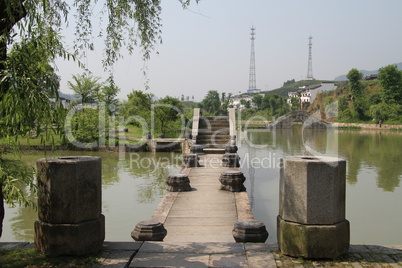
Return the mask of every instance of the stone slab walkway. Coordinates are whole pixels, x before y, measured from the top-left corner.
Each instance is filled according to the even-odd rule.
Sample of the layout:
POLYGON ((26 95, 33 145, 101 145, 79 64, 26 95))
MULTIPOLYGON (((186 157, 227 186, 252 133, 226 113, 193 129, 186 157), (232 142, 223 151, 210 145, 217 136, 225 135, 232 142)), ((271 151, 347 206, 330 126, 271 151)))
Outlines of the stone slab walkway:
MULTIPOLYGON (((358 245, 351 245, 349 253, 335 260, 308 260, 300 258, 293 258, 280 254, 276 244, 233 243, 196 243, 182 242, 178 243, 156 242, 136 242, 105 242, 103 251, 99 256, 100 264, 94 267, 125 267, 133 255, 133 258, 128 267, 234 267, 262 268, 279 267, 402 267, 402 246, 358 245)), ((33 243, 18 242, 14 243, 0 243, 0 249, 33 248, 33 243)))
POLYGON ((162 222, 167 230, 167 235, 164 239, 164 242, 235 242, 232 233, 233 228, 235 223, 240 220, 253 219, 252 213, 247 194, 246 192, 237 193, 220 190, 220 183, 219 178, 222 172, 228 170, 241 170, 238 168, 229 168, 221 166, 221 154, 207 154, 200 156, 200 162, 201 167, 183 169, 181 172, 188 175, 190 180, 190 184, 193 190, 185 192, 167 192, 153 215, 152 220, 162 222))

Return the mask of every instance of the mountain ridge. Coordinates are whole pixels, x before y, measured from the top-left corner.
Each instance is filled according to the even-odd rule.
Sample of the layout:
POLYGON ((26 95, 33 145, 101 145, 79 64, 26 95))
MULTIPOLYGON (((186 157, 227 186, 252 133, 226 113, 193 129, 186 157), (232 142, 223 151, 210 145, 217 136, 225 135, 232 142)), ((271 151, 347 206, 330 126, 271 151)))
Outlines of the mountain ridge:
MULTIPOLYGON (((363 75, 364 77, 369 76, 373 74, 378 74, 378 69, 376 70, 371 71, 365 70, 359 70, 363 75)), ((348 80, 346 76, 348 75, 346 74, 342 74, 344 75, 340 75, 336 77, 335 77, 333 81, 344 81, 348 80)), ((402 62, 398 63, 390 64, 392 65, 396 65, 399 70, 402 70, 402 62)))

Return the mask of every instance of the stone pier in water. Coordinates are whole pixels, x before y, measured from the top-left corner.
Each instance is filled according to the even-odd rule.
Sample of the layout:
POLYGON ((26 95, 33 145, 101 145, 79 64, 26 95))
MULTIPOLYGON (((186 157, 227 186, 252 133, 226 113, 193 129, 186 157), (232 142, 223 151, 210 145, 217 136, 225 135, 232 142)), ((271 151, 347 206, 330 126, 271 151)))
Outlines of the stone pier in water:
POLYGON ((280 203, 279 214, 277 218, 278 246, 283 254, 295 257, 316 258, 336 258, 348 252, 350 239, 349 223, 345 218, 346 165, 346 161, 342 159, 333 157, 319 157, 288 156, 282 159, 280 174, 280 203))

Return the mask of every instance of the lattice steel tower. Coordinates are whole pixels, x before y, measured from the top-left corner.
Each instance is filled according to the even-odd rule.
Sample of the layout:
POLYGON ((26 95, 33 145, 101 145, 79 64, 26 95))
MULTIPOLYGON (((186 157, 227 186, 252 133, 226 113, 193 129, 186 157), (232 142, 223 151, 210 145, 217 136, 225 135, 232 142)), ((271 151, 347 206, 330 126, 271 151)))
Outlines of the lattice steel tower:
POLYGON ((307 80, 314 80, 313 76, 312 65, 312 38, 313 37, 309 36, 309 52, 308 61, 308 65, 307 80))
POLYGON ((254 26, 252 26, 251 31, 251 46, 250 63, 249 82, 249 90, 256 90, 256 81, 255 64, 255 55, 254 46, 255 34, 255 30, 254 26))

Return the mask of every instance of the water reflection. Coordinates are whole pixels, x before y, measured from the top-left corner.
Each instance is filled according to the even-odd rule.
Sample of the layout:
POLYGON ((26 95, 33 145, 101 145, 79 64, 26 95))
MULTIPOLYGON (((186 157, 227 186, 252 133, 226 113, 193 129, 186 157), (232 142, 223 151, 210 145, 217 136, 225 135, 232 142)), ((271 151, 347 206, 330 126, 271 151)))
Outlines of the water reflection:
POLYGON ((126 160, 122 162, 124 165, 124 169, 128 174, 134 178, 140 178, 144 182, 137 187, 137 202, 142 203, 152 203, 157 199, 164 195, 166 187, 165 181, 169 174, 176 172, 180 169, 181 160, 178 154, 168 153, 130 153, 126 155, 126 160))
POLYGON ((279 129, 275 131, 259 130, 253 130, 238 133, 238 143, 242 166, 242 170, 246 177, 245 185, 251 202, 254 215, 256 219, 264 222, 270 235, 267 242, 276 243, 276 219, 279 207, 279 159, 288 155, 325 154, 333 156, 338 156, 347 160, 347 177, 346 218, 351 222, 351 242, 358 244, 401 244, 400 238, 395 236, 402 223, 402 214, 394 212, 400 210, 399 206, 402 202, 402 190, 400 186, 400 181, 402 177, 402 166, 400 162, 402 158, 402 133, 389 132, 339 131, 334 131, 328 134, 325 130, 302 130, 303 128, 279 129), (305 148, 306 143, 311 149, 305 148))
MULTIPOLYGON (((251 131, 238 133, 238 145, 243 171, 246 177, 246 186, 256 219, 264 222, 270 234, 267 242, 276 243, 276 217, 278 213, 279 187, 279 158, 289 155, 311 154, 312 150, 322 154, 336 154, 347 160, 347 218, 351 223, 351 243, 402 244, 395 235, 402 224, 402 214, 396 213, 402 201, 402 191, 400 184, 402 173, 402 166, 400 162, 402 158, 402 133, 384 132, 336 131, 337 149, 329 146, 335 144, 334 137, 322 130, 303 130, 301 128, 270 131, 251 131), (307 143, 311 150, 305 148, 307 143)), ((147 153, 125 154, 122 158, 118 153, 86 152, 57 152, 57 155, 81 155, 98 156, 102 158, 103 202, 103 213, 106 217, 106 240, 115 241, 132 241, 130 234, 136 223, 150 218, 165 193, 165 180, 168 175, 180 171, 180 154, 162 153, 147 153)), ((33 223, 37 218, 37 212, 23 208, 7 208, 2 241, 33 241, 33 223)), ((43 153, 32 152, 23 156, 23 160, 34 167, 36 160, 44 157, 43 153)), ((50 152, 46 156, 53 156, 50 152)))
MULTIPOLYGON (((106 218, 106 240, 117 241, 132 241, 130 233, 137 222, 144 220, 149 220, 153 212, 156 208, 165 193, 166 187, 165 180, 169 174, 177 173, 181 168, 180 154, 170 153, 159 153, 155 154, 142 152, 138 153, 127 153, 122 156, 118 153, 110 152, 88 152, 58 151, 53 153, 33 152, 25 152, 21 159, 26 163, 34 167, 38 159, 45 157, 72 155, 81 155, 98 156, 102 158, 102 212, 106 218)), ((17 207, 13 208, 9 207, 6 210, 6 217, 4 221, 4 229, 1 241, 33 241, 34 232, 33 229, 33 224, 37 218, 37 212, 26 208, 17 207)), ((36 196, 31 196, 31 200, 35 200, 36 196)))
POLYGON ((383 132, 361 133, 354 131, 347 132, 341 132, 339 136, 340 144, 340 154, 348 160, 348 182, 353 184, 357 182, 357 175, 363 164, 377 169, 377 187, 387 191, 393 192, 395 188, 400 186, 400 181, 402 173, 402 166, 400 162, 402 158, 402 151, 399 149, 402 148, 402 136, 398 133, 383 132))
POLYGON ((303 129, 301 127, 290 129, 278 129, 274 131, 250 131, 243 133, 243 143, 259 149, 265 148, 268 151, 279 151, 283 155, 313 155, 318 156, 323 155, 334 156, 338 156, 346 159, 348 163, 347 180, 349 184, 356 184, 359 172, 361 169, 362 165, 367 165, 377 170, 377 186, 385 191, 389 191, 393 192, 395 188, 400 186, 400 181, 402 174, 402 165, 399 163, 402 158, 402 137, 401 133, 386 132, 336 131, 327 132, 329 131, 318 129, 303 129))
MULTIPOLYGON (((13 241, 26 241, 27 237, 33 237, 33 223, 32 219, 37 219, 37 212, 33 209, 22 207, 16 207, 12 209, 16 212, 11 215, 7 215, 10 211, 6 209, 6 216, 11 216, 10 221, 14 223, 10 226, 12 234, 17 239, 13 241)), ((3 236, 11 231, 3 228, 3 236)), ((35 196, 29 196, 29 199, 35 200, 35 196)), ((8 226, 6 222, 4 222, 4 226, 8 226)), ((2 240, 3 242, 3 237, 2 240)))

